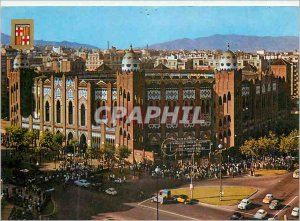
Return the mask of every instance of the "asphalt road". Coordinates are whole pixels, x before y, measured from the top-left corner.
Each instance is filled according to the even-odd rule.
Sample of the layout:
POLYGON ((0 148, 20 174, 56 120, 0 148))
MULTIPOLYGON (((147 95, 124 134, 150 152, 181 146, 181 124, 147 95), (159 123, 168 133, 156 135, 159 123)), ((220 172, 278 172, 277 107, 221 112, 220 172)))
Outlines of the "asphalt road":
MULTIPOLYGON (((246 219, 252 219, 256 211, 260 208, 266 209, 271 217, 276 216, 275 219, 282 219, 285 213, 290 220, 291 209, 295 206, 299 206, 299 179, 292 179, 292 173, 283 175, 256 177, 244 177, 228 178, 223 180, 223 185, 241 185, 255 187, 259 191, 251 197, 252 201, 256 204, 255 208, 244 211, 238 210, 236 206, 212 206, 200 204, 196 205, 173 204, 159 205, 159 219, 166 220, 223 220, 230 219, 231 215, 236 211, 242 212, 246 219), (262 199, 268 193, 272 193, 276 199, 282 200, 283 207, 278 210, 271 211, 267 205, 262 205, 262 199)), ((156 188, 156 184, 155 179, 146 178, 128 183, 123 186, 116 187, 119 192, 118 196, 114 197, 99 192, 95 192, 74 186, 70 186, 63 190, 58 188, 55 193, 54 198, 57 203, 57 219, 83 219, 106 220, 156 220, 156 203, 152 203, 148 200, 141 201, 134 197, 140 189, 146 192, 155 192, 156 188)), ((160 181, 159 189, 179 186, 188 186, 188 184, 181 183, 177 181, 165 179, 160 181)), ((207 180, 193 183, 197 186, 210 186, 219 185, 219 180, 207 180)))
MULTIPOLYGON (((235 206, 210 206, 201 204, 199 205, 191 205, 175 204, 163 205, 159 208, 164 211, 169 211, 175 214, 179 214, 182 216, 186 216, 186 219, 222 220, 226 219, 230 219, 231 215, 236 211, 242 213, 247 220, 252 219, 257 210, 261 208, 266 210, 268 213, 268 218, 275 217, 275 219, 283 219, 285 213, 289 219, 296 219, 298 218, 290 216, 292 208, 299 205, 299 179, 292 179, 292 173, 288 174, 279 176, 251 177, 237 178, 225 180, 224 185, 243 185, 252 186, 258 188, 258 192, 251 197, 254 207, 248 210, 240 210, 235 206), (263 204, 262 200, 267 193, 272 193, 275 199, 279 199, 283 205, 277 210, 270 210, 267 204, 263 204)), ((146 208, 150 208, 154 209, 156 204, 154 204, 147 201, 139 204, 139 206, 146 208)), ((219 184, 217 180, 213 181, 202 182, 197 185, 214 185, 219 184)))

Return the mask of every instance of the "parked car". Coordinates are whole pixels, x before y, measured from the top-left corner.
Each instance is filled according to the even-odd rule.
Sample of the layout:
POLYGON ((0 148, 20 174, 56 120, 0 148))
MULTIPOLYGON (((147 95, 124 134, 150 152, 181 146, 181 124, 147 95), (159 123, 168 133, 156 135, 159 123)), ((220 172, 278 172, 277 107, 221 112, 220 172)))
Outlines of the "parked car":
POLYGON ((296 169, 293 173, 293 178, 298 179, 299 179, 299 169, 296 169))
POLYGON ((272 200, 269 206, 269 209, 273 210, 278 209, 279 205, 280 207, 280 202, 277 200, 272 200))
POLYGON ((263 200, 263 203, 268 204, 273 200, 273 195, 271 194, 267 194, 263 200))
POLYGON ((263 209, 259 209, 254 216, 255 219, 257 219, 261 220, 265 218, 266 218, 267 214, 267 212, 263 209))
POLYGON ((244 219, 244 217, 241 213, 237 212, 233 212, 235 213, 231 216, 230 220, 240 220, 244 219))
POLYGON ((292 216, 297 217, 299 216, 299 207, 294 207, 291 214, 292 216))
POLYGON ((176 202, 183 203, 184 203, 189 200, 188 196, 186 195, 175 195, 174 197, 176 201, 176 202))
POLYGON ((118 178, 114 180, 114 183, 121 184, 126 182, 123 180, 124 179, 118 178))
POLYGON ((109 195, 114 195, 112 196, 117 195, 117 191, 113 188, 109 188, 106 190, 104 191, 109 195))
POLYGON ((87 180, 83 179, 79 180, 77 180, 74 182, 77 186, 84 187, 89 187, 90 185, 90 184, 87 180))
POLYGON ((250 199, 244 199, 238 204, 238 208, 244 210, 248 208, 249 208, 249 207, 252 203, 250 199))
POLYGON ((157 198, 157 195, 155 195, 151 197, 150 202, 157 202, 161 204, 164 204, 166 201, 166 197, 160 195, 159 194, 157 198))

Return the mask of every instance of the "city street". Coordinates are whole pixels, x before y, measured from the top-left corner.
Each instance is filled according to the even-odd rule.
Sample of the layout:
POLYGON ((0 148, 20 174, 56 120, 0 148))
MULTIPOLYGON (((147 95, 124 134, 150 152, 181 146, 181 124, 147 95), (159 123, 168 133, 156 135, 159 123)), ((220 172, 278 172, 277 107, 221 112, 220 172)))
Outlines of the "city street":
MULTIPOLYGON (((259 189, 251 198, 255 205, 255 208, 243 211, 238 210, 236 206, 219 206, 205 205, 201 203, 197 205, 173 204, 159 205, 159 219, 185 220, 194 219, 229 219, 234 212, 238 211, 244 215, 246 219, 252 219, 256 211, 260 208, 264 209, 269 213, 268 217, 274 217, 282 220, 285 213, 290 220, 290 214, 293 207, 298 206, 299 194, 298 185, 300 180, 292 178, 292 172, 284 175, 253 177, 248 177, 226 178, 223 182, 224 185, 233 186, 244 184, 259 189), (272 193, 276 199, 282 200, 283 206, 278 210, 271 211, 267 205, 262 205, 262 200, 266 193, 272 193)), ((65 191, 56 190, 55 197, 57 204, 57 219, 114 219, 118 220, 123 219, 156 219, 156 203, 152 203, 147 199, 139 202, 134 196, 137 190, 142 189, 146 193, 150 191, 155 194, 154 179, 147 177, 140 180, 136 180, 129 184, 122 186, 116 187, 119 193, 118 196, 108 196, 103 193, 99 193, 73 186, 67 187, 65 191)), ((197 186, 215 186, 219 184, 219 180, 214 180, 200 181, 195 184, 197 186)), ((160 180, 160 188, 169 188, 168 184, 171 180, 160 180)), ((182 184, 174 182, 174 186, 186 186, 189 184, 182 184)))

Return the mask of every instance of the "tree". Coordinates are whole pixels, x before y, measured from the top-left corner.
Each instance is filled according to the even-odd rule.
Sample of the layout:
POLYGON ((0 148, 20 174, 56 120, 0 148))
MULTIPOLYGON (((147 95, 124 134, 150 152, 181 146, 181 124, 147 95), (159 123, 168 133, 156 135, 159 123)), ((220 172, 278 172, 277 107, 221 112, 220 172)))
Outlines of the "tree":
POLYGON ((58 151, 57 152, 59 155, 62 150, 63 148, 63 143, 65 139, 64 135, 63 134, 59 132, 59 133, 54 134, 53 136, 53 140, 55 147, 56 150, 54 151, 58 151))
POLYGON ((112 161, 114 157, 115 151, 114 147, 110 144, 108 143, 104 143, 102 146, 101 150, 103 154, 103 156, 105 160, 107 162, 108 168, 110 164, 110 161, 112 161))
POLYGON ((27 131, 25 135, 25 141, 28 146, 32 145, 30 146, 32 147, 36 147, 36 142, 38 138, 38 134, 36 130, 30 130, 32 131, 27 131))
POLYGON ((8 133, 9 139, 9 146, 15 148, 15 150, 19 151, 24 144, 25 133, 27 132, 27 129, 18 127, 16 126, 11 126, 6 128, 6 132, 8 133))
POLYGON ((40 137, 39 143, 40 141, 40 146, 45 148, 49 150, 50 150, 54 147, 54 143, 53 134, 51 132, 47 131, 43 131, 40 137))
POLYGON ((246 140, 242 146, 241 145, 240 149, 242 153, 243 154, 247 156, 253 157, 257 157, 259 153, 259 146, 258 141, 252 138, 251 138, 247 140, 246 140))
POLYGON ((291 155, 298 153, 299 147, 299 132, 296 130, 294 130, 286 136, 282 136, 280 142, 279 147, 281 152, 287 154, 293 154, 291 155))
POLYGON ((129 147, 122 145, 124 146, 119 146, 121 147, 117 148, 116 154, 119 160, 122 161, 130 156, 131 152, 128 148, 129 147))
POLYGON ((75 156, 76 149, 77 151, 79 147, 79 143, 78 140, 77 140, 73 138, 74 139, 69 140, 69 147, 70 145, 73 149, 73 152, 75 156))
POLYGON ((40 143, 40 147, 39 151, 40 155, 40 162, 41 160, 41 154, 42 148, 45 148, 48 152, 55 151, 56 149, 53 137, 53 134, 51 132, 47 131, 43 131, 41 134, 39 142, 40 143))
POLYGON ((269 154, 274 155, 275 153, 278 149, 278 139, 275 134, 271 131, 270 131, 268 136, 261 137, 257 140, 258 144, 258 151, 260 155, 262 155, 269 154))

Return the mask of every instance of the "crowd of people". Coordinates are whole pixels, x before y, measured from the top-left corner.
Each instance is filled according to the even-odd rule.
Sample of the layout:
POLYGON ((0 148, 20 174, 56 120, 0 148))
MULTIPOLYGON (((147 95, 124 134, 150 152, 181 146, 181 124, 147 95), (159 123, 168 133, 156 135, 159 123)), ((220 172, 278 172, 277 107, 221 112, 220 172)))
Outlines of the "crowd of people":
POLYGON ((24 187, 20 187, 12 185, 5 185, 3 191, 3 196, 8 202, 12 203, 15 207, 13 213, 11 214, 15 216, 19 219, 37 219, 41 213, 41 211, 47 200, 47 197, 45 193, 39 187, 38 189, 35 185, 31 185, 29 184, 24 187))
MULTIPOLYGON (((219 161, 216 163, 211 163, 208 161, 195 162, 193 165, 191 161, 180 162, 179 164, 172 166, 162 166, 159 176, 164 177, 168 177, 176 179, 192 179, 191 178, 198 180, 205 179, 216 178, 220 177, 220 169, 222 176, 233 176, 231 177, 239 176, 244 174, 255 175, 255 171, 261 169, 280 169, 291 170, 293 166, 295 158, 287 157, 264 157, 259 159, 247 159, 234 162, 225 162, 220 165, 219 161)), ((156 174, 155 170, 156 166, 152 166, 149 173, 154 177, 156 174)))

